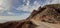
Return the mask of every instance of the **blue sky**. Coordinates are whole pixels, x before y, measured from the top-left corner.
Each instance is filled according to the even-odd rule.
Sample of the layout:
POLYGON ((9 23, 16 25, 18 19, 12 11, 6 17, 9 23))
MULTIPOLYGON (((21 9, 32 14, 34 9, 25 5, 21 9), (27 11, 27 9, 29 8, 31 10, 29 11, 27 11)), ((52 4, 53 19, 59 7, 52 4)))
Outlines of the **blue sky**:
POLYGON ((17 16, 18 17, 14 19, 16 19, 20 17, 20 19, 27 18, 34 9, 35 9, 36 11, 39 6, 43 6, 49 4, 57 4, 58 3, 59 5, 60 1, 60 0, 0 0, 0 19, 4 20, 3 19, 5 20, 7 17, 8 16, 10 20, 10 17, 12 21, 12 18, 17 16), (1 18, 2 17, 4 18, 1 18))
POLYGON ((30 14, 34 9, 37 9, 39 6, 42 6, 51 3, 53 0, 5 0, 6 2, 4 2, 4 0, 0 0, 3 1, 2 4, 4 4, 6 6, 0 5, 1 6, 0 8, 2 8, 2 9, 0 9, 1 12, 0 14, 0 16, 20 16, 20 15, 24 15, 25 13, 29 13, 30 14), (8 3, 7 2, 8 2, 8 3), (5 7, 5 8, 4 7, 5 7), (4 8, 4 9, 3 8, 4 8))

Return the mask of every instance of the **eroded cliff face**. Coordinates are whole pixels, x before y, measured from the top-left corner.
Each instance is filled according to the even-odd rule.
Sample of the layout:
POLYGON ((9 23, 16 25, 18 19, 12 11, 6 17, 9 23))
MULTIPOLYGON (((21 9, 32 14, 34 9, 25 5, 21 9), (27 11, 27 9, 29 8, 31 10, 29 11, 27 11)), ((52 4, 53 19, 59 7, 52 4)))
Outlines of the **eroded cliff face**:
POLYGON ((47 5, 43 7, 39 7, 39 9, 37 11, 36 9, 34 13, 34 10, 31 15, 33 16, 30 16, 30 21, 31 21, 35 24, 39 26, 39 28, 60 28, 60 4, 50 4, 52 5, 47 5))
POLYGON ((29 17, 27 19, 19 21, 12 21, 4 23, 2 23, 0 24, 0 28, 60 28, 60 4, 52 4, 50 5, 46 5, 42 7, 40 7, 36 10, 33 10, 33 11, 29 17))

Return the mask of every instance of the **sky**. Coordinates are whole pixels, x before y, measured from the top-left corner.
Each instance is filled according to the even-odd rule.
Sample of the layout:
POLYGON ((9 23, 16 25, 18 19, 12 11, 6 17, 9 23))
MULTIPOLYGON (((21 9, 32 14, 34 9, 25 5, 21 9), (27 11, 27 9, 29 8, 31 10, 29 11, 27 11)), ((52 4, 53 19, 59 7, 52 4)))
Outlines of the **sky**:
POLYGON ((4 22, 13 20, 17 20, 26 19, 34 9, 37 10, 39 8, 37 7, 43 6, 49 4, 60 4, 60 0, 0 0, 0 22, 4 22))

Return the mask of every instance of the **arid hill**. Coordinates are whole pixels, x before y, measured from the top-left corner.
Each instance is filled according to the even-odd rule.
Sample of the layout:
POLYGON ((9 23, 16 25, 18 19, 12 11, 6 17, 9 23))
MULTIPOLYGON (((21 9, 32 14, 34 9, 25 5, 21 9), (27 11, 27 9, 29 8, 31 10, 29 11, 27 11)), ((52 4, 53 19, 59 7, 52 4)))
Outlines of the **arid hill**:
POLYGON ((36 10, 33 10, 33 11, 30 16, 26 19, 18 21, 12 21, 4 23, 0 23, 0 28, 60 28, 60 4, 49 4, 51 5, 46 5, 42 7, 40 7, 36 10))

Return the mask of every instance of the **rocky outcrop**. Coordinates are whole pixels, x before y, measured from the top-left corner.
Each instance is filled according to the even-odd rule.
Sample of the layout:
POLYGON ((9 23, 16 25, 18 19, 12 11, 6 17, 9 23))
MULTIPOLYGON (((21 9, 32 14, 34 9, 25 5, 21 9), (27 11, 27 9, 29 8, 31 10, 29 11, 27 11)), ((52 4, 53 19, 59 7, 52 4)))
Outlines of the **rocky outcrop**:
POLYGON ((60 23, 60 19, 59 18, 60 18, 60 4, 51 4, 51 5, 47 5, 43 7, 39 7, 39 9, 35 11, 35 13, 34 13, 34 10, 33 13, 31 14, 31 16, 30 15, 31 19, 37 19, 38 20, 39 19, 39 21, 49 22, 49 23, 55 23, 55 22, 59 22, 60 23), (34 15, 34 16, 33 15, 34 15), (33 18, 32 18, 33 17, 33 18))
POLYGON ((42 7, 39 7, 38 10, 33 10, 31 14, 27 19, 19 21, 12 21, 4 23, 0 23, 0 28, 60 28, 60 4, 52 4, 50 5, 46 5, 42 7))

